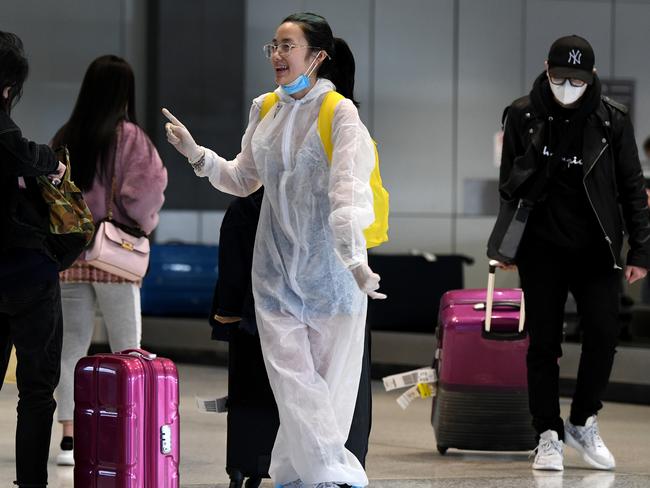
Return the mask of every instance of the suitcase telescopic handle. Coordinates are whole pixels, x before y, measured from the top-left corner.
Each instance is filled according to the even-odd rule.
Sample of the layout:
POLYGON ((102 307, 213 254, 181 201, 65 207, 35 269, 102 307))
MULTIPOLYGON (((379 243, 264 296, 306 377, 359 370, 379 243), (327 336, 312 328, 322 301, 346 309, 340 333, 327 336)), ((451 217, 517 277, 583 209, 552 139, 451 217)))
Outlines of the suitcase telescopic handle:
POLYGON ((130 355, 140 357, 147 360, 153 360, 157 358, 157 354, 151 353, 142 349, 128 349, 123 351, 122 350, 121 354, 130 355))
MULTIPOLYGON (((495 303, 494 298, 496 270, 498 266, 498 261, 490 260, 489 265, 489 269, 487 293, 485 309, 486 309, 485 326, 485 332, 489 333, 491 329, 492 315, 495 303)), ((520 310, 520 314, 518 330, 519 333, 523 332, 525 320, 525 306, 524 293, 522 289, 519 308, 520 310)))

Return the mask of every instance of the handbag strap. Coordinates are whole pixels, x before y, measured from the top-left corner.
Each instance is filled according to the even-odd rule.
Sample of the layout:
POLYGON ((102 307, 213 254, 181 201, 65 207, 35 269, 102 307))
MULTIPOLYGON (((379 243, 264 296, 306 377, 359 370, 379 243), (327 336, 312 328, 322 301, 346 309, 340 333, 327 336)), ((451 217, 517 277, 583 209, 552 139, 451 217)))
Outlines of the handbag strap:
POLYGON ((118 222, 113 219, 113 205, 117 191, 116 172, 117 155, 119 147, 119 142, 121 133, 121 129, 118 125, 117 136, 113 158, 110 192, 106 192, 107 199, 106 203, 107 209, 107 216, 104 220, 111 222, 124 231, 136 237, 146 237, 147 235, 139 226, 136 222, 136 227, 132 227, 118 222))
MULTIPOLYGON (((107 220, 112 221, 113 219, 113 205, 112 205, 114 197, 116 185, 116 181, 114 173, 112 176, 111 182, 111 186, 110 195, 107 199, 107 220)), ((107 196, 109 195, 107 191, 107 196)))
POLYGON ((106 193, 107 199, 106 205, 107 207, 107 220, 112 221, 113 219, 113 204, 117 187, 116 182, 116 167, 119 144, 121 132, 121 127, 118 125, 116 132, 117 132, 112 164, 111 186, 110 191, 106 193))

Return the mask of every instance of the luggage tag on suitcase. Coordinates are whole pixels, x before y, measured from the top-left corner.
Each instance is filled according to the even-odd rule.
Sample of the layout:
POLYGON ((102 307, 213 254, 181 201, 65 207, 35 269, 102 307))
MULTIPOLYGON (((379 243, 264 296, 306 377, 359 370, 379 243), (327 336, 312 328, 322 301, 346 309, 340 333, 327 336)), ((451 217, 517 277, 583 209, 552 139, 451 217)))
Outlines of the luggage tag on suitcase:
POLYGON ((397 402, 402 409, 406 410, 413 401, 418 398, 420 395, 416 385, 408 390, 397 399, 397 402))
POLYGON ((195 398, 198 410, 203 413, 226 413, 228 410, 228 396, 222 397, 200 397, 196 396, 195 398))
POLYGON ((420 398, 425 399, 436 395, 437 389, 437 373, 432 367, 426 367, 399 374, 388 376, 383 379, 384 386, 386 391, 391 391, 402 388, 411 387, 396 400, 400 407, 405 410, 415 399, 420 398))
POLYGON ((419 384, 435 383, 437 380, 436 372, 432 367, 427 367, 399 374, 388 376, 383 378, 383 383, 386 391, 391 391, 402 388, 413 386, 419 384))
POLYGON ((433 383, 421 383, 412 387, 399 397, 396 401, 403 410, 407 409, 413 401, 419 398, 424 399, 432 397, 437 394, 437 384, 433 383))
POLYGON ((436 395, 437 385, 432 383, 421 383, 416 385, 422 399, 429 398, 436 395))

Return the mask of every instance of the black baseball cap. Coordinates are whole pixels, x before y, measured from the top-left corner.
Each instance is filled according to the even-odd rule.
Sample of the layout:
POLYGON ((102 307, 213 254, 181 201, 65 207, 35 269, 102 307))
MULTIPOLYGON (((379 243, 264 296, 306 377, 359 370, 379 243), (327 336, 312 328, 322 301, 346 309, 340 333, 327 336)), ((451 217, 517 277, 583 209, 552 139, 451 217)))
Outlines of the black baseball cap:
POLYGON ((587 40, 577 35, 572 35, 557 39, 552 45, 549 51, 548 60, 549 72, 551 76, 561 78, 574 78, 582 80, 590 84, 593 82, 593 70, 595 62, 595 57, 593 49, 587 40))

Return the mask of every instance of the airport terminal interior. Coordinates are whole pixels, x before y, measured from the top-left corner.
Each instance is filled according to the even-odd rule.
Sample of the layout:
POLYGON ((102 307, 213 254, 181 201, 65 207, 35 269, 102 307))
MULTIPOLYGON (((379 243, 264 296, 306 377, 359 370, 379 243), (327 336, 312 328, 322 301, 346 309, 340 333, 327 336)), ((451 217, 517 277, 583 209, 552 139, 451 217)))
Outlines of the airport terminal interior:
MULTIPOLYGON (((587 40, 593 50, 595 72, 605 101, 597 100, 612 116, 631 121, 634 141, 607 153, 610 119, 606 119, 602 153, 639 160, 639 171, 627 171, 638 185, 619 185, 613 212, 638 237, 623 244, 621 255, 634 255, 649 224, 632 219, 623 193, 650 181, 650 0, 0 0, 0 31, 20 36, 30 68, 21 98, 10 114, 26 138, 46 145, 70 118, 90 63, 108 53, 127 60, 134 73, 137 120, 166 169, 165 199, 151 228, 148 270, 136 287, 142 349, 173 361, 178 369, 180 439, 180 481, 159 480, 156 484, 84 484, 74 480, 79 438, 75 438, 75 467, 60 462, 62 430, 55 412, 48 466, 50 488, 228 488, 277 486, 269 479, 270 446, 255 461, 262 484, 237 469, 237 458, 260 451, 261 438, 277 418, 253 406, 271 394, 258 334, 247 329, 247 301, 238 313, 225 314, 226 275, 246 251, 244 239, 226 249, 226 231, 232 232, 235 198, 194 175, 219 162, 209 151, 183 153, 183 126, 160 112, 165 107, 189 130, 196 143, 231 161, 239 153, 249 121, 252 100, 279 87, 277 64, 302 46, 283 46, 275 31, 290 14, 309 11, 326 18, 335 36, 346 40, 355 59, 354 91, 359 117, 376 143, 383 185, 390 194, 388 241, 368 251, 368 268, 382 277, 378 289, 366 290, 351 269, 362 291, 386 293, 386 300, 368 300, 365 347, 361 332, 348 341, 365 350, 359 394, 335 381, 356 403, 352 431, 359 415, 370 429, 364 468, 371 488, 575 488, 638 488, 650 486, 650 277, 628 284, 623 275, 627 263, 614 256, 615 287, 617 346, 609 379, 598 394, 604 406, 597 416, 600 436, 616 459, 615 469, 594 469, 575 448, 565 444, 563 470, 534 469, 536 436, 509 445, 504 439, 516 431, 533 433, 526 389, 527 324, 541 322, 527 312, 545 308, 529 296, 523 318, 519 272, 491 267, 485 250, 500 209, 499 168, 513 146, 503 131, 504 109, 539 83, 554 40, 574 34, 587 40), (467 315, 474 314, 482 350, 468 342, 471 326, 462 322, 460 309, 469 304, 467 315), (454 382, 474 366, 478 389, 454 382), (240 414, 234 395, 245 395, 248 403, 240 414), (482 434, 499 425, 499 439, 482 434), (456 349, 444 348, 451 337, 459 337, 456 349), (494 307, 494 319, 485 320, 487 306, 494 307), (493 302, 484 290, 498 288, 493 302), (250 378, 237 379, 246 367, 250 378)), ((576 385, 593 375, 581 361, 582 341, 590 343, 590 307, 602 310, 602 300, 570 292, 562 309, 562 353, 558 360, 561 418, 574 419, 571 403, 576 385)), ((0 486, 11 486, 17 476, 15 450, 17 388, 10 366, 0 394, 0 486)), ((110 354, 108 316, 97 305, 84 329, 93 337, 88 354, 110 354)), ((265 189, 264 201, 298 202, 315 207, 319 192, 306 185, 294 194, 282 178, 280 195, 265 189)), ((570 275, 588 288, 589 272, 543 257, 542 279, 553 288, 553 276, 570 275)), ((331 263, 314 262, 288 281, 299 290, 305 273, 327 273, 346 247, 330 249, 331 263)), ((565 73, 563 97, 593 83, 565 73)), ((267 304, 283 301, 281 285, 266 283, 267 304)), ((348 273, 330 292, 334 297, 350 283, 357 287, 348 273)), ((144 175, 135 185, 135 195, 152 191, 144 175)), ((589 56, 572 50, 568 70, 589 56)), ((296 216, 302 209, 278 207, 277 215, 296 216)), ((317 400, 302 396, 303 409, 320 408, 317 400)), ((510 108, 508 118, 519 112, 524 125, 531 111, 510 108)), ((295 249, 322 249, 308 238, 295 249)), ((275 341, 262 344, 268 362, 275 341)), ((267 327, 271 315, 258 317, 257 327, 267 327)), ((636 215, 650 216, 645 199, 636 215)), ((236 284, 250 277, 250 262, 236 284)), ((533 125, 525 125, 525 136, 533 139, 533 125)), ((280 231, 272 228, 266 238, 269 243, 280 231)), ((558 97, 551 74, 548 91, 558 97)), ((258 128, 273 124, 261 116, 258 128)), ((606 231, 600 219, 591 228, 606 231)), ((162 452, 169 438, 161 431, 162 452)), ((588 198, 590 168, 584 181, 588 198)), ((253 270, 263 268, 258 257, 253 270)))

